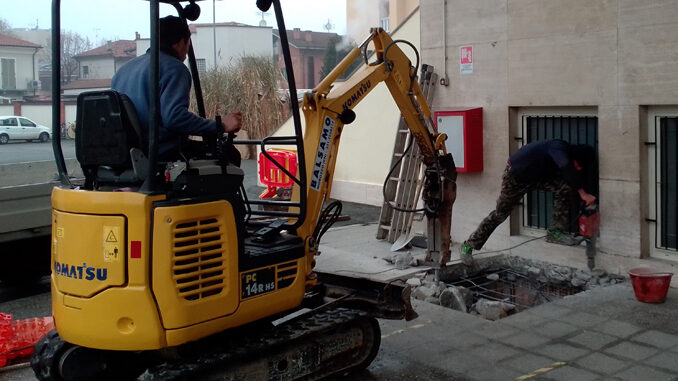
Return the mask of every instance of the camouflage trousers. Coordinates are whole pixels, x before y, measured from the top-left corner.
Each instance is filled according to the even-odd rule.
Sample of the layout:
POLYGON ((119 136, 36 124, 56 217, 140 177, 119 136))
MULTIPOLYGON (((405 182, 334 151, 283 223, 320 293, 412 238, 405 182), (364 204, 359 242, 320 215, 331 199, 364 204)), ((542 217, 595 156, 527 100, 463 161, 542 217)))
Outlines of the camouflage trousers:
POLYGON ((519 181, 512 175, 510 166, 507 166, 503 174, 501 188, 501 192, 497 200, 496 208, 483 220, 475 231, 471 234, 466 243, 474 249, 478 251, 482 247, 498 225, 502 223, 510 214, 514 207, 519 204, 524 195, 528 192, 535 189, 543 189, 554 193, 554 201, 553 216, 551 226, 552 230, 566 231, 569 217, 569 202, 575 190, 559 178, 552 179, 548 181, 542 181, 530 183, 523 183, 519 181))

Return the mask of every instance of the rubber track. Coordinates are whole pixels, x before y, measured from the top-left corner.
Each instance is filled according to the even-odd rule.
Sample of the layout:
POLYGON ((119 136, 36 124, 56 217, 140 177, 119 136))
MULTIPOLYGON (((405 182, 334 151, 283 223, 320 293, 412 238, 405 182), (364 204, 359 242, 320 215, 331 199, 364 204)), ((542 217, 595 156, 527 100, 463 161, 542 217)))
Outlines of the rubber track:
MULTIPOLYGON (((213 339, 214 342, 206 346, 203 341, 195 350, 202 352, 199 357, 189 358, 182 357, 179 361, 167 362, 150 368, 137 379, 141 381, 160 380, 190 380, 205 379, 200 375, 212 379, 209 374, 213 375, 216 369, 227 372, 228 367, 237 364, 241 365, 249 360, 264 358, 284 346, 295 342, 301 343, 330 331, 335 328, 370 316, 365 312, 342 308, 332 310, 293 320, 276 327, 269 326, 265 328, 245 330, 236 334, 213 339)), ((268 375, 271 380, 305 379, 304 380, 318 379, 331 375, 321 373, 297 378, 279 377, 275 375, 268 375)), ((346 370, 359 364, 347 364, 346 370)), ((218 378, 228 380, 232 379, 225 375, 218 378)))

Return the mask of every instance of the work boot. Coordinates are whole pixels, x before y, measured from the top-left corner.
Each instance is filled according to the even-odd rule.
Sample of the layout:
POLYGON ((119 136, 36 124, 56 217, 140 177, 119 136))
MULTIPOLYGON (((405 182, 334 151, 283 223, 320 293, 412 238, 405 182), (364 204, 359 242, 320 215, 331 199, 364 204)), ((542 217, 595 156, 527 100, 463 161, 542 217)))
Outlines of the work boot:
POLYGON ((472 255, 473 248, 465 242, 459 248, 460 259, 463 264, 467 266, 472 266, 474 262, 472 255))
POLYGON ((578 245, 583 241, 583 237, 581 236, 576 237, 570 234, 562 232, 558 230, 547 230, 546 240, 547 242, 569 246, 574 246, 578 245))

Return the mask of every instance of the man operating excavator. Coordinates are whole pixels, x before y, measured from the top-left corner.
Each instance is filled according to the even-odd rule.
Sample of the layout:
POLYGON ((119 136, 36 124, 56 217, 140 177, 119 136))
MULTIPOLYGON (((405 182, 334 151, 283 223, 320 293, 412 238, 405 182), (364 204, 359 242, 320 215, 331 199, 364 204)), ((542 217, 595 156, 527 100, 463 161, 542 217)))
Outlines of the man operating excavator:
MULTIPOLYGON (((192 113, 188 110, 191 85, 191 74, 184 64, 191 42, 191 33, 185 20, 174 15, 159 19, 159 66, 160 110, 161 118, 158 154, 160 160, 178 160, 183 139, 190 135, 213 135, 220 131, 227 133, 239 131, 243 122, 241 112, 232 112, 225 115, 221 126, 215 126, 215 120, 206 119, 192 113)), ((113 77, 111 88, 128 96, 134 105, 143 128, 144 140, 148 139, 148 123, 150 111, 149 102, 149 86, 139 86, 140 83, 148 83, 150 74, 150 51, 124 64, 113 77)))

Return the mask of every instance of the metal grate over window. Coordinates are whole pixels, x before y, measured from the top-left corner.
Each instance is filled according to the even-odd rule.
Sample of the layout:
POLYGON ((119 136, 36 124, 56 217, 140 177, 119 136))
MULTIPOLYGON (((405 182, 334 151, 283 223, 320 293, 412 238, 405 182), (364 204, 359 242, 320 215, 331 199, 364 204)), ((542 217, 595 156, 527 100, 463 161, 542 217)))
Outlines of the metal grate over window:
POLYGON ((656 205, 657 211, 656 216, 658 217, 655 241, 656 248, 674 251, 678 250, 678 208, 678 117, 657 117, 658 127, 655 131, 658 135, 656 141, 657 147, 655 159, 658 177, 656 183, 657 200, 656 205))
POLYGON ((199 74, 205 74, 207 70, 206 65, 206 59, 202 58, 198 58, 200 59, 196 59, 196 64, 198 71, 199 74))
MULTIPOLYGON (((573 144, 588 144, 598 150, 597 138, 598 134, 598 119, 594 116, 523 116, 523 143, 527 144, 534 141, 552 139, 561 139, 573 144)), ((542 190, 535 190, 528 193, 524 199, 523 218, 523 225, 531 228, 544 229, 548 228, 551 222, 553 210, 553 193, 542 190)), ((569 216, 569 232, 578 232, 577 220, 579 205, 579 198, 574 196, 571 204, 569 216)), ((598 196, 598 173, 596 166, 592 171, 588 171, 585 188, 589 193, 598 196)))

